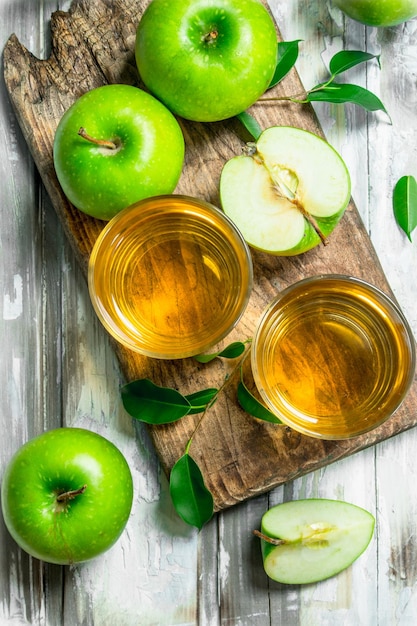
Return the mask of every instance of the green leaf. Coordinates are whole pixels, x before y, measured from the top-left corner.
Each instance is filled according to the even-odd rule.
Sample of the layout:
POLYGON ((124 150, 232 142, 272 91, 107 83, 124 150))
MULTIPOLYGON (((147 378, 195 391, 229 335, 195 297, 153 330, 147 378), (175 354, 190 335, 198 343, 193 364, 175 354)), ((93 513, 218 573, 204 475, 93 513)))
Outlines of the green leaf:
POLYGON ((333 76, 337 75, 350 69, 361 63, 366 62, 373 59, 377 59, 379 65, 380 63, 380 55, 375 55, 361 51, 340 51, 333 56, 329 64, 329 69, 332 75, 333 76))
POLYGON ((238 341, 232 343, 221 351, 215 353, 198 355, 194 357, 198 362, 203 363, 208 363, 218 357, 221 357, 231 359, 237 358, 238 356, 242 355, 245 350, 245 343, 238 341))
POLYGON ((299 47, 298 45, 301 40, 296 40, 289 42, 278 42, 277 63, 273 77, 269 85, 268 89, 270 89, 280 82, 285 77, 295 64, 297 60, 299 52, 299 47))
POLYGON ((308 93, 306 99, 307 102, 320 101, 324 101, 336 104, 350 102, 360 106, 369 111, 375 111, 380 110, 388 114, 380 99, 374 94, 365 88, 351 84, 345 84, 334 83, 322 87, 318 86, 308 93))
POLYGON ((397 223, 406 234, 409 240, 412 241, 411 234, 417 226, 417 180, 412 176, 404 176, 399 179, 394 188, 393 197, 393 205, 394 213, 397 223))
POLYGON ((255 141, 257 141, 262 132, 262 129, 259 124, 253 116, 246 111, 244 111, 236 116, 237 118, 255 141))
POLYGON ((243 381, 241 381, 238 386, 237 393, 238 402, 245 411, 256 418, 276 424, 282 424, 281 420, 270 411, 252 395, 245 385, 243 381))
POLYGON ((136 419, 151 424, 163 424, 176 421, 189 413, 191 409, 190 402, 182 395, 174 389, 158 386, 148 379, 139 379, 125 385, 121 388, 122 400, 124 407, 129 414, 136 419))
POLYGON ((213 514, 214 508, 212 495, 205 485, 203 476, 197 464, 189 454, 185 453, 175 464, 170 475, 170 493, 175 508, 178 514, 186 523, 196 527, 200 530, 205 523, 209 521, 213 514))
POLYGON ((185 397, 191 405, 191 410, 190 408, 189 414, 194 414, 202 412, 210 405, 217 395, 219 389, 213 388, 209 388, 202 390, 186 396, 185 397))

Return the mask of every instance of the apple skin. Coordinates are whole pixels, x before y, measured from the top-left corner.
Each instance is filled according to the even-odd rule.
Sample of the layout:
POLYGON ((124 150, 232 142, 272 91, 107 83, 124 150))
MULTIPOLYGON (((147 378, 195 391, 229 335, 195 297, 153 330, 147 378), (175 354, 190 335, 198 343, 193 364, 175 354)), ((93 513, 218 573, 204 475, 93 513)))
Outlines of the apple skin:
POLYGON ((122 209, 144 198, 171 193, 175 188, 182 172, 185 148, 182 130, 172 113, 151 95, 138 88, 128 85, 114 85, 102 86, 85 93, 65 112, 58 125, 55 135, 53 152, 54 164, 57 176, 64 193, 74 206, 88 215, 104 220, 109 220, 122 209), (78 135, 79 128, 84 127, 89 135, 97 139, 117 141, 120 146, 115 150, 98 146, 78 135))
POLYGON ((270 84, 277 63, 277 33, 271 17, 263 5, 257 0, 153 0, 148 6, 139 22, 136 39, 136 60, 140 76, 147 88, 175 114, 192 121, 213 122, 232 117, 242 112, 258 100, 270 84), (215 37, 210 40, 210 33, 216 33, 215 37))
POLYGON ((130 469, 124 457, 115 445, 100 435, 85 429, 68 427, 50 430, 27 442, 17 451, 8 464, 3 478, 1 491, 3 517, 9 532, 20 547, 34 557, 46 562, 57 564, 71 564, 92 559, 110 548, 117 540, 125 527, 130 514, 133 498, 133 484, 130 469), (85 491, 64 503, 57 504, 57 493, 80 489, 85 484, 85 491))
POLYGON ((333 0, 334 4, 346 14, 353 19, 367 25, 379 27, 385 27, 397 25, 417 16, 417 0, 333 0))

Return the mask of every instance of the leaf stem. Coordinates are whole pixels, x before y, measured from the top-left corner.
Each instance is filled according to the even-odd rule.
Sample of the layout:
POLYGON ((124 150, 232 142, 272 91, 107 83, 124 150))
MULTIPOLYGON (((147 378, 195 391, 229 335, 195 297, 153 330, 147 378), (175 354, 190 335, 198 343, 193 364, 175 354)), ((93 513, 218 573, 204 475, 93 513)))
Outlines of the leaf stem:
POLYGON ((242 367, 244 363, 251 351, 252 344, 251 340, 247 340, 248 346, 243 354, 239 359, 231 372, 219 388, 216 393, 208 404, 207 404, 198 421, 186 445, 185 452, 187 455, 190 448, 194 437, 208 411, 213 405, 216 401, 219 395, 230 383, 233 379, 236 372, 242 367))

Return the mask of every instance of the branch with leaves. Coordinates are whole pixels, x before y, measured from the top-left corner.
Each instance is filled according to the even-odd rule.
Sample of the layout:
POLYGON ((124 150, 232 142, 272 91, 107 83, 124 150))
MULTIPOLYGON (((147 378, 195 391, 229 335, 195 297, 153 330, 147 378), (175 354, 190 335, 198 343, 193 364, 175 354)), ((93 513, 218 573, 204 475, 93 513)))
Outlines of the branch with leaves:
MULTIPOLYGON (((178 390, 157 385, 148 379, 140 379, 124 385, 121 390, 124 408, 135 419, 154 426, 171 423, 190 415, 197 414, 201 416, 185 446, 184 453, 175 463, 169 477, 171 497, 176 511, 185 522, 200 529, 211 519, 214 511, 214 501, 211 492, 207 489, 202 472, 190 453, 194 437, 203 420, 222 392, 240 369, 240 378, 237 388, 237 401, 248 414, 258 419, 279 425, 281 421, 260 402, 249 390, 243 380, 243 364, 250 352, 250 340, 243 342, 234 342, 219 352, 193 357, 201 364, 209 363, 217 358, 237 360, 234 369, 219 388, 207 388, 188 395, 181 394, 178 390)), ((283 97, 265 96, 260 100, 269 102, 289 101, 301 104, 322 101, 338 104, 350 102, 360 106, 369 111, 382 111, 389 116, 384 106, 378 97, 369 91, 357 85, 339 83, 335 80, 341 74, 364 62, 375 60, 379 63, 379 56, 359 51, 342 51, 333 56, 329 64, 329 76, 326 81, 301 94, 283 97)), ((394 195, 394 208, 397 220, 408 236, 417 224, 417 182, 411 177, 403 177, 397 185, 394 195)), ((279 42, 276 70, 268 91, 277 85, 288 73, 298 60, 300 39, 292 42, 279 42)), ((254 117, 246 111, 237 116, 256 142, 262 131, 254 117)))
POLYGON ((243 380, 243 363, 250 353, 250 342, 234 342, 219 352, 194 357, 199 363, 208 363, 217 358, 232 359, 237 361, 233 371, 219 388, 206 388, 189 395, 183 395, 175 389, 159 386, 148 379, 139 379, 124 385, 121 390, 123 404, 126 411, 137 420, 155 426, 174 422, 188 415, 202 414, 185 446, 184 453, 173 466, 169 477, 171 497, 176 511, 185 522, 200 529, 213 516, 214 504, 212 495, 205 485, 201 470, 190 454, 190 450, 194 436, 207 413, 233 378, 235 373, 240 369, 240 379, 237 389, 237 399, 241 407, 249 414, 259 419, 276 424, 281 424, 280 420, 252 395, 243 380))
MULTIPOLYGON (((285 96, 265 96, 259 99, 259 102, 267 102, 276 103, 288 101, 300 104, 316 102, 326 102, 336 104, 352 103, 372 112, 377 111, 382 111, 391 119, 385 107, 379 98, 369 90, 358 85, 337 82, 337 77, 358 65, 376 59, 380 68, 380 57, 363 51, 340 51, 331 58, 328 69, 329 75, 327 80, 302 93, 285 96)), ((301 40, 296 40, 291 42, 279 42, 278 49, 277 63, 274 75, 267 91, 269 91, 285 78, 285 77, 294 66, 299 56, 299 44, 301 40)), ((257 122, 247 111, 238 114, 238 118, 255 140, 259 137, 261 130, 257 122)))

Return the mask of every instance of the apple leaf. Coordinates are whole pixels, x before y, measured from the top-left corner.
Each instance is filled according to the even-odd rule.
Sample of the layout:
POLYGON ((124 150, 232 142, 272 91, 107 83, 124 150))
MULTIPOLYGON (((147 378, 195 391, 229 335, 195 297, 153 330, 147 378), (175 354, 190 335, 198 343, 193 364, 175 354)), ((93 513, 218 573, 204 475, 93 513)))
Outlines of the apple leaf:
POLYGON ((333 77, 352 68, 361 63, 376 59, 380 67, 380 55, 375 55, 361 51, 344 51, 342 50, 334 55, 330 61, 329 65, 329 69, 333 77))
POLYGON ((406 234, 409 240, 412 241, 411 234, 417 226, 417 180, 412 176, 404 176, 399 179, 394 188, 393 197, 393 205, 394 213, 397 223, 406 234))
POLYGON ((319 85, 310 91, 306 97, 306 102, 323 101, 337 104, 342 103, 350 102, 360 106, 369 111, 375 111, 380 110, 389 115, 380 99, 374 94, 368 90, 360 86, 352 84, 341 84, 332 82, 331 84, 327 84, 319 85))
POLYGON ((194 357, 198 362, 203 363, 208 363, 218 357, 233 359, 238 357, 242 355, 245 349, 245 343, 238 341, 232 343, 222 350, 218 352, 209 354, 201 354, 194 357))
POLYGON ((204 524, 209 521, 213 514, 214 508, 212 495, 205 485, 203 476, 197 464, 187 451, 175 464, 171 470, 170 479, 170 493, 175 509, 180 517, 188 524, 197 527, 200 531, 204 524))
POLYGON ((207 388, 186 396, 174 389, 156 385, 148 379, 139 379, 125 385, 121 389, 122 400, 125 410, 136 419, 153 425, 164 424, 176 421, 187 415, 204 412, 215 399, 219 389, 213 388, 207 388))
POLYGON ((269 85, 268 89, 270 89, 276 85, 285 77, 295 64, 297 60, 299 52, 299 42, 302 40, 296 40, 289 42, 278 42, 277 63, 273 77, 269 85))
POLYGON ((277 417, 255 398, 247 388, 241 379, 237 389, 237 398, 239 403, 244 410, 252 416, 262 420, 277 424, 283 423, 277 417))
POLYGON ((139 379, 124 385, 121 389, 122 400, 125 410, 133 417, 138 420, 151 424, 163 424, 176 421, 191 412, 192 406, 187 398, 174 389, 158 386, 148 379, 139 379))
POLYGON ((214 402, 216 398, 218 393, 218 389, 214 388, 207 388, 186 396, 185 397, 188 401, 190 403, 191 407, 188 414, 194 414, 199 413, 205 410, 210 405, 214 402))
POLYGON ((250 114, 246 110, 236 116, 237 118, 255 141, 258 139, 262 132, 262 129, 256 119, 250 114))

